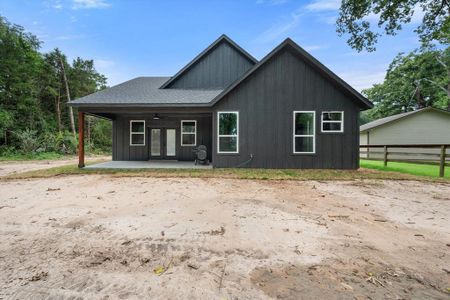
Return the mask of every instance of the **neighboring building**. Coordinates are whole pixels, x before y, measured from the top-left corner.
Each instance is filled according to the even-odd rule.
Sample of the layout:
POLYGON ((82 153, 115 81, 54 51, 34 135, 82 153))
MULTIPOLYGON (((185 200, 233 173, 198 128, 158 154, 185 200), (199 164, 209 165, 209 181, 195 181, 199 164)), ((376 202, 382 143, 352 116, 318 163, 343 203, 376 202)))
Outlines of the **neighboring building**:
MULTIPOLYGON (((365 124, 360 127, 360 145, 382 145, 393 144, 397 145, 426 144, 450 144, 450 112, 445 110, 429 107, 418 110, 399 114, 384 118, 365 124)), ((439 150, 410 149, 409 152, 439 153, 439 150)), ((374 148, 369 151, 373 158, 379 157, 376 152, 382 151, 374 148)), ((361 151, 362 157, 367 157, 366 151, 361 151)), ((397 155, 402 157, 406 159, 406 155, 397 155)), ((405 150, 397 149, 399 153, 405 150)))
POLYGON ((71 102, 78 110, 83 123, 84 113, 110 119, 113 123, 113 160, 194 160, 193 147, 204 144, 208 150, 208 156, 214 167, 291 168, 319 168, 356 169, 359 165, 359 111, 373 107, 370 102, 290 39, 284 41, 259 62, 224 34, 172 77, 140 77, 71 102))

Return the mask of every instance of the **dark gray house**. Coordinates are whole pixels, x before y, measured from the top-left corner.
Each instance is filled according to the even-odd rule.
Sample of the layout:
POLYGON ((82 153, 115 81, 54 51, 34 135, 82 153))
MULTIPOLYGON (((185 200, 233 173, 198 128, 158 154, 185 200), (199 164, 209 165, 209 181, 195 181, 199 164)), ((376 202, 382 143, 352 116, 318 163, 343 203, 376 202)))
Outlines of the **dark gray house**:
MULTIPOLYGON (((373 107, 369 101, 290 39, 284 41, 259 62, 224 34, 172 77, 140 77, 73 101, 71 105, 79 110, 80 128, 84 127, 84 113, 109 119, 113 121, 113 160, 123 161, 134 160, 175 160, 194 161, 193 148, 199 145, 207 146, 208 157, 214 167, 289 168, 313 168, 356 169, 359 165, 359 111, 373 107)), ((83 130, 80 130, 80 151, 83 147, 83 130)), ((84 166, 84 158, 80 156, 80 166, 84 166)))

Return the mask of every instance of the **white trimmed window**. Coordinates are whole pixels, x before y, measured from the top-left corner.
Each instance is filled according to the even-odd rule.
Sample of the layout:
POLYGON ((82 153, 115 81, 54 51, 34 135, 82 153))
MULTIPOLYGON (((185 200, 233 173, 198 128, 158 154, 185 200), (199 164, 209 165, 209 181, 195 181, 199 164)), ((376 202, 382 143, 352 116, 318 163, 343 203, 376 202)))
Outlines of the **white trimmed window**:
POLYGON ((217 133, 218 139, 217 143, 218 147, 218 153, 238 153, 239 145, 239 112, 217 112, 217 133))
POLYGON ((344 130, 343 126, 344 118, 344 112, 342 111, 324 111, 326 112, 322 112, 321 122, 321 131, 325 133, 330 132, 328 133, 333 133, 333 132, 337 133, 345 131, 344 130))
POLYGON ((130 146, 145 146, 145 120, 131 120, 130 123, 130 146))
POLYGON ((181 146, 196 146, 196 133, 197 121, 195 120, 182 120, 181 123, 181 146))
POLYGON ((293 154, 315 154, 315 111, 293 111, 293 154))

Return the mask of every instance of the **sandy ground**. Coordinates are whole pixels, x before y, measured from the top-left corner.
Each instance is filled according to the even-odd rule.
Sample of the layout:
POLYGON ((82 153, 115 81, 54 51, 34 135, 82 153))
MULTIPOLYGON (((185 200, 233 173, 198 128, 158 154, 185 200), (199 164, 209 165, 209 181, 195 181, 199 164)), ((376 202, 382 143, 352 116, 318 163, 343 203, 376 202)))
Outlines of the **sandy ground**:
POLYGON ((450 282, 450 185, 409 181, 298 182, 209 179, 186 179, 124 178, 96 175, 86 175, 16 181, 0 181, 0 299, 316 299, 449 299, 450 282))
MULTIPOLYGON (((17 173, 21 173, 31 171, 43 169, 47 169, 71 164, 78 164, 78 157, 74 157, 70 159, 52 160, 12 161, 0 161, 0 177, 17 173)), ((111 156, 86 156, 86 162, 93 161, 111 160, 111 156)))

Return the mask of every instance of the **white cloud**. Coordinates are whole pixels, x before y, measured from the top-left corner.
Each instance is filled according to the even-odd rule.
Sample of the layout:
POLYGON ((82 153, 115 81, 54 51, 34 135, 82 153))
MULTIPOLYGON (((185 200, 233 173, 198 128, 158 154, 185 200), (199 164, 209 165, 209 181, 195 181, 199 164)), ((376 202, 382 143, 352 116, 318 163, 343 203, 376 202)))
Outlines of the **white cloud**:
POLYGON ((47 8, 53 9, 60 10, 63 8, 62 1, 63 0, 46 0, 41 3, 47 8))
POLYGON ((298 10, 292 13, 282 21, 278 23, 273 25, 257 37, 256 42, 261 43, 269 43, 274 41, 282 37, 286 37, 289 32, 297 26, 300 20, 302 13, 298 10))
MULTIPOLYGON (((355 71, 350 71, 336 72, 342 79, 348 83, 354 88, 359 91, 372 87, 374 84, 383 82, 386 72, 385 70, 374 70, 369 68, 365 70, 363 69, 355 71)), ((384 65, 383 68, 384 69, 384 65)))
POLYGON ((75 9, 82 9, 101 8, 106 8, 112 5, 105 0, 73 0, 73 4, 72 8, 75 9))
POLYGON ((302 47, 303 49, 309 52, 313 52, 314 51, 323 49, 327 48, 327 46, 321 45, 307 45, 302 47))
POLYGON ((66 41, 71 40, 84 39, 86 36, 82 34, 76 34, 72 35, 68 34, 70 35, 63 35, 57 36, 53 38, 48 39, 48 41, 52 41, 50 40, 57 41, 66 41))
POLYGON ((95 59, 94 62, 96 67, 100 69, 106 69, 111 67, 115 65, 115 62, 111 60, 101 59, 95 59))
POLYGON ((338 10, 340 7, 341 1, 339 0, 315 0, 313 1, 304 7, 310 11, 323 11, 338 10))

